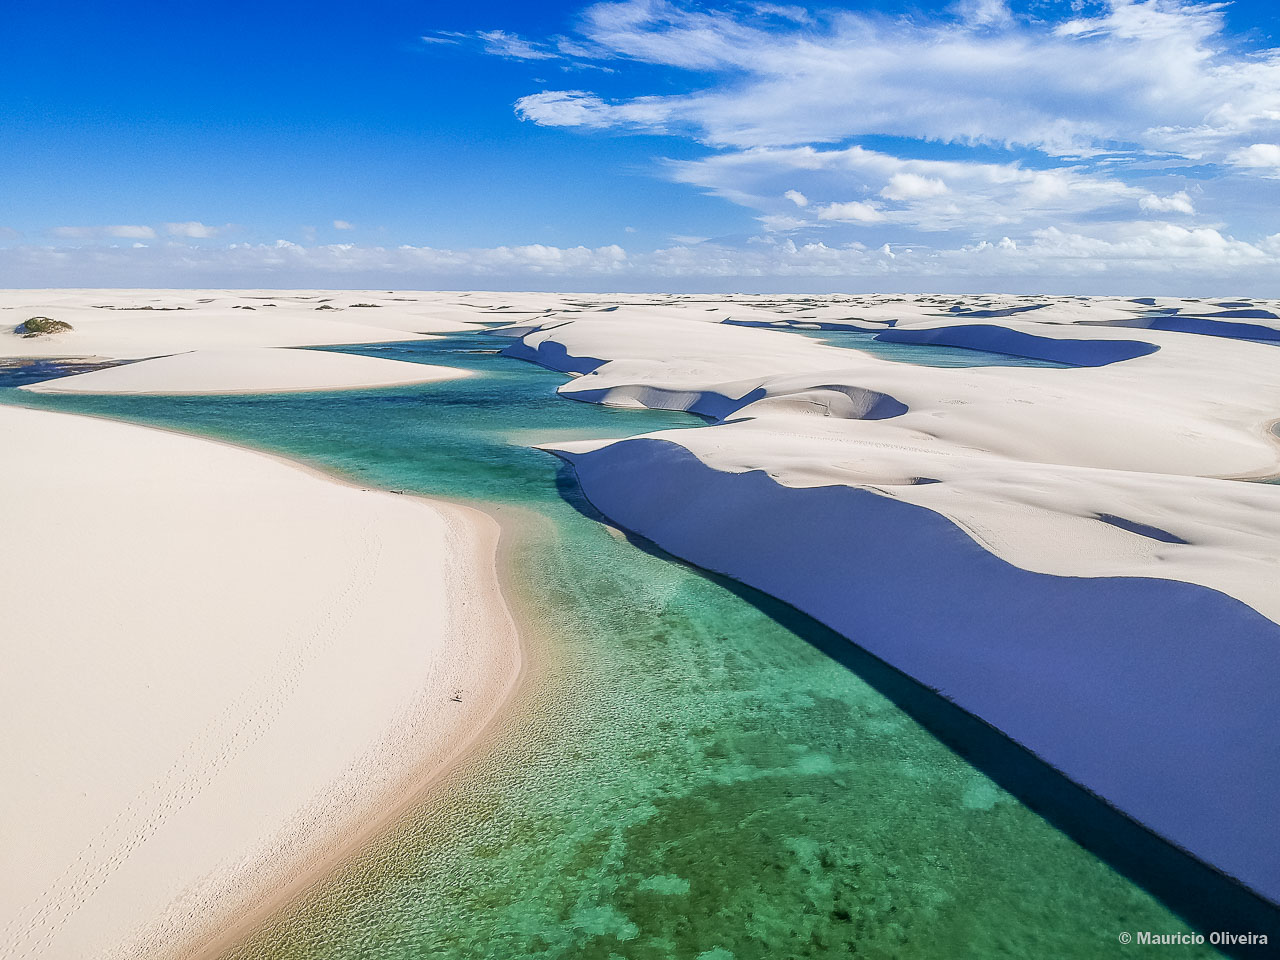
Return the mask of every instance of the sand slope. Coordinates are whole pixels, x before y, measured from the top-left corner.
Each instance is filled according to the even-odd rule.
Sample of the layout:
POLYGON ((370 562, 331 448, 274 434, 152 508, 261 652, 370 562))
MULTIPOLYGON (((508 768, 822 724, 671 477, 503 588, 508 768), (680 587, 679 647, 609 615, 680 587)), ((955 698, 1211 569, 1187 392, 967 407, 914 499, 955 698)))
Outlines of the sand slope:
POLYGON ((518 647, 494 583, 494 525, 473 511, 339 485, 280 461, 223 445, 109 422, 0 406, 0 442, 7 454, 0 498, 0 602, 5 614, 0 696, 0 762, 7 784, 0 796, 0 957, 185 957, 192 937, 214 933, 341 850, 343 842, 421 784, 462 747, 500 704, 519 670, 518 647))
POLYGON ((440 381, 470 375, 467 370, 335 352, 311 350, 250 348, 227 350, 203 350, 152 359, 31 384, 20 389, 49 393, 109 393, 189 395, 349 389, 440 381))

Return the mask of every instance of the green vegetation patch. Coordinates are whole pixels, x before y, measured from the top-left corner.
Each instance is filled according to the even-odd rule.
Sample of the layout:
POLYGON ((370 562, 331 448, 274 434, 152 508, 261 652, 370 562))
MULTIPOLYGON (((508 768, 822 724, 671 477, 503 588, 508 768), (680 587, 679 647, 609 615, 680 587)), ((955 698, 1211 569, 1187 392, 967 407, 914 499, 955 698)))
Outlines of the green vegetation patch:
POLYGON ((72 325, 66 322, 42 316, 38 316, 30 318, 15 328, 14 333, 25 337, 29 337, 67 332, 73 329, 72 325))

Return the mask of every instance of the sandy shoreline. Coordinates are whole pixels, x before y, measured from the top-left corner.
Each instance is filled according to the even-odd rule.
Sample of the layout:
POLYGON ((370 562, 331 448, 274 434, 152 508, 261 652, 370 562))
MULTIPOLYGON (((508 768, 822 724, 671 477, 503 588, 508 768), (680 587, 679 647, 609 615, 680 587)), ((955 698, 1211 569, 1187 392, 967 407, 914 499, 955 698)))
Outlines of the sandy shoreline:
MULTIPOLYGON (((288 796, 297 806, 288 816, 254 820, 256 826, 234 835, 249 845, 207 856, 198 870, 188 862, 157 885, 154 868, 147 882, 109 883, 115 870, 131 855, 113 856, 111 843, 91 843, 61 878, 8 876, 3 892, 11 925, 2 942, 4 956, 212 956, 245 936, 255 925, 308 887, 369 838, 382 831, 474 748, 494 726, 521 680, 524 656, 497 583, 495 561, 500 529, 492 518, 470 507, 368 491, 292 461, 214 441, 102 420, 0 407, 0 421, 12 435, 14 419, 38 418, 40 432, 48 434, 52 422, 74 421, 82 440, 86 429, 118 444, 121 434, 165 440, 167 457, 179 443, 184 463, 193 459, 193 444, 206 451, 223 450, 242 463, 252 462, 291 475, 289 497, 297 497, 296 478, 306 477, 306 486, 343 491, 343 498, 381 499, 399 526, 416 513, 433 514, 454 574, 443 594, 448 615, 437 627, 467 644, 430 667, 415 691, 401 686, 395 710, 379 713, 373 739, 350 742, 320 777, 328 791, 271 789, 272 797, 288 796), (33 911, 24 908, 22 892, 42 885, 50 883, 33 911), (467 687, 464 704, 445 701, 453 714, 442 714, 441 703, 457 687, 467 687), (91 900, 113 900, 106 913, 95 917, 91 900), (93 862, 92 850, 102 849, 103 863, 93 862), (79 896, 90 885, 92 897, 79 896)), ((50 810, 45 821, 39 820, 40 807, 58 808, 60 789, 49 796, 8 797, 5 807, 35 805, 26 811, 6 809, 7 818, 34 817, 32 858, 50 860, 57 856, 40 837, 40 822, 59 830, 65 818, 50 810)), ((187 860, 201 843, 169 826, 167 859, 187 860)), ((296 749, 270 752, 269 765, 289 766, 297 762, 296 749)), ((23 705, 10 692, 6 714, 21 727, 23 705)), ((165 845, 154 835, 125 842, 140 850, 165 845)), ((367 678, 360 714, 372 708, 367 692, 385 693, 367 678)), ((210 831, 209 809, 190 828, 203 835, 210 831)), ((345 696, 349 689, 349 662, 335 675, 345 696)), ((263 770, 232 792, 258 789, 263 770)), ((94 539, 83 520, 75 525, 79 541, 94 539)), ((303 740, 308 753, 325 749, 322 741, 303 740)), ((332 688, 313 701, 330 709, 332 688)), ((147 543, 135 526, 130 531, 131 543, 147 543)), ((405 537, 421 539, 423 531, 410 525, 405 537)), ((104 829, 114 826, 125 813, 117 813, 104 829)), ((325 717, 313 712, 302 726, 325 717)), ((361 646, 371 640, 358 631, 361 646)), ((23 626, 21 607, 15 622, 23 626)))
MULTIPOLYGON (((252 956, 260 935, 268 942, 291 924, 294 909, 306 916, 311 895, 341 888, 348 869, 357 868, 364 855, 380 856, 384 846, 394 849, 401 828, 413 829, 415 816, 436 817, 438 809, 460 801, 493 776, 488 757, 530 736, 548 697, 562 696, 564 679, 558 671, 553 637, 543 629, 514 575, 515 558, 536 527, 546 525, 544 516, 509 504, 482 511, 467 504, 432 498, 431 503, 443 502, 465 511, 475 511, 488 518, 497 532, 496 565, 501 596, 519 624, 520 671, 486 723, 444 764, 424 773, 424 778, 357 834, 350 837, 341 850, 284 890, 272 891, 269 900, 201 943, 195 943, 182 960, 220 960, 227 957, 252 956)), ((321 473, 338 483, 350 483, 344 477, 321 473)))
MULTIPOLYGON (((417 807, 435 786, 453 775, 485 748, 485 744, 498 735, 513 709, 528 675, 527 644, 521 634, 517 633, 519 662, 517 668, 481 723, 457 743, 449 756, 418 771, 399 797, 388 796, 386 805, 356 831, 341 838, 340 844, 323 859, 307 866, 287 884, 263 889, 257 898, 258 904, 206 939, 194 937, 180 954, 190 960, 216 960, 249 938, 274 915, 301 899, 315 885, 323 882, 368 844, 394 828, 395 824, 417 807)), ((482 528, 495 561, 495 574, 501 563, 505 533, 493 517, 475 508, 444 500, 413 497, 472 517, 482 528)), ((492 600, 507 609, 501 589, 494 589, 492 600)), ((348 483, 344 479, 321 473, 333 482, 348 483)))

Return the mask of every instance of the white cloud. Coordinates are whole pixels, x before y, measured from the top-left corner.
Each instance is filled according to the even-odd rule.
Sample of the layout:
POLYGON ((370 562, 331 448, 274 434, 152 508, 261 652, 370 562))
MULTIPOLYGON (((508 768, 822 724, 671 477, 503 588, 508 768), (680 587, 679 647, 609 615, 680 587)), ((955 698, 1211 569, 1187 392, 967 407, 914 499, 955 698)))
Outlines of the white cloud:
POLYGON ((639 98, 620 104, 610 104, 599 97, 579 90, 561 91, 545 91, 520 98, 516 104, 516 112, 520 119, 532 121, 542 126, 563 127, 619 127, 640 130, 657 129, 666 117, 666 109, 659 98, 639 98))
POLYGON ((818 210, 818 219, 862 223, 875 223, 885 221, 885 216, 878 207, 871 203, 863 201, 849 201, 828 204, 818 210))
POLYGON ((502 30, 478 31, 477 36, 481 41, 487 53, 511 59, 532 60, 556 59, 557 54, 543 48, 539 45, 511 33, 502 30))
POLYGON ((156 237, 156 232, 152 227, 141 225, 116 225, 103 228, 108 236, 125 239, 147 239, 156 237))
POLYGON ((210 238, 215 236, 220 232, 220 228, 207 225, 197 221, 166 223, 165 228, 169 235, 190 238, 210 238))
POLYGON ((458 250, 414 246, 368 247, 352 244, 306 246, 284 241, 267 244, 198 245, 173 242, 146 246, 0 247, 0 271, 14 286, 184 286, 347 287, 416 286, 420 288, 664 290, 768 289, 797 291, 847 288, 851 281, 867 277, 873 287, 895 276, 899 285, 928 289, 1011 289, 1020 285, 1041 290, 1047 277, 1076 292, 1109 292, 1117 288, 1202 295, 1221 290, 1226 281, 1255 295, 1280 295, 1280 233, 1250 244, 1211 228, 1188 228, 1156 221, 1097 225, 1089 231, 1044 228, 1020 243, 1007 236, 944 247, 878 242, 877 246, 772 240, 734 248, 711 242, 681 243, 646 252, 629 252, 615 245, 593 248, 538 245, 458 250))
POLYGON ((1180 191, 1171 195, 1162 197, 1152 194, 1142 197, 1139 201, 1139 206, 1141 210, 1149 212, 1175 212, 1187 214, 1195 214, 1194 202, 1186 191, 1180 191))
POLYGON ((767 214, 756 218, 762 225, 763 229, 767 232, 792 232, 806 226, 809 221, 797 217, 780 214, 767 214))
POLYGON ((780 186, 802 181, 819 220, 841 219, 857 223, 857 217, 822 216, 828 205, 821 198, 847 198, 852 184, 861 185, 861 203, 874 205, 882 220, 929 232, 1022 224, 1038 226, 1114 210, 1136 203, 1151 191, 1128 185, 1109 174, 1093 172, 1079 165, 1042 170, 1029 169, 1016 162, 1002 163, 905 159, 856 146, 832 151, 811 147, 769 148, 724 152, 697 160, 668 162, 666 168, 673 179, 699 187, 735 203, 772 215, 795 216, 795 208, 780 202, 780 186), (877 201, 891 200, 892 206, 877 201))
POLYGON ((335 219, 332 223, 333 228, 337 230, 341 230, 345 231, 354 229, 354 225, 350 222, 345 220, 335 219))
POLYGON ((1256 143, 1235 152, 1229 157, 1229 161, 1236 166, 1251 170, 1257 170, 1264 175, 1273 176, 1280 176, 1280 145, 1269 143, 1256 143))
POLYGON ((965 144, 1023 145, 1057 155, 1096 153, 1126 142, 1140 149, 1219 157, 1280 125, 1280 50, 1247 51, 1224 36, 1223 5, 1182 0, 1112 0, 1098 15, 1060 24, 1010 15, 1005 5, 985 0, 961 4, 961 14, 983 29, 962 30, 948 17, 887 18, 851 12, 831 12, 822 28, 758 24, 729 10, 689 8, 660 0, 631 0, 594 6, 583 15, 582 47, 598 56, 724 74, 726 81, 692 93, 607 101, 586 91, 546 91, 519 100, 520 115, 540 123, 601 127, 643 125, 652 130, 687 131, 711 145, 742 148, 825 142, 866 135, 889 135, 965 144))
POLYGON ((1209 273, 1278 264, 1276 252, 1267 248, 1277 237, 1268 238, 1261 244, 1252 244, 1226 236, 1211 228, 1185 228, 1177 225, 1160 223, 1119 224, 1109 235, 1069 233, 1053 228, 1037 231, 1030 253, 1037 258, 1056 263, 1059 270, 1070 271, 1078 264, 1093 270, 1123 270, 1137 266, 1150 270, 1169 272, 1196 268, 1209 273))
POLYGON ((954 5, 953 10, 962 20, 971 25, 980 26, 988 26, 1008 23, 1012 21, 1012 15, 1005 0, 962 0, 954 5))
POLYGON ((812 23, 812 18, 808 11, 802 7, 793 5, 782 5, 771 3, 752 3, 751 8, 756 14, 767 17, 774 17, 802 24, 812 23))
POLYGON ((884 188, 880 192, 881 196, 889 200, 905 201, 938 196, 948 192, 947 185, 942 180, 926 177, 913 173, 895 173, 884 188))
POLYGON ((760 228, 760 248, 792 241, 826 259, 809 241, 821 237, 830 251, 855 238, 873 249, 894 243, 876 262, 916 263, 931 249, 947 263, 1002 264, 1014 274, 1033 263, 1050 277, 1063 257, 1077 274, 1111 269, 1103 262, 1086 266, 1067 254, 1074 243, 1131 265, 1141 247, 1231 253, 1222 269, 1235 269, 1273 241, 1255 239, 1274 227, 1267 212, 1280 204, 1280 49, 1227 32, 1226 4, 1204 0, 1083 0, 1012 4, 1007 0, 954 0, 944 9, 891 17, 833 4, 817 13, 765 3, 705 4, 689 0, 620 0, 595 4, 582 13, 575 37, 528 41, 535 49, 627 69, 637 63, 691 71, 681 93, 654 86, 648 95, 619 96, 589 89, 541 89, 516 101, 520 118, 540 125, 680 136, 712 148, 695 159, 661 161, 667 177, 748 209, 760 228), (893 137, 903 144, 900 157, 846 143, 893 137), (1180 216, 1185 234, 1160 233, 1150 218, 1180 216))
POLYGON ((153 227, 142 225, 110 225, 108 226, 61 226, 53 228, 51 232, 54 236, 64 239, 90 240, 105 237, 125 239, 151 239, 157 235, 153 227))

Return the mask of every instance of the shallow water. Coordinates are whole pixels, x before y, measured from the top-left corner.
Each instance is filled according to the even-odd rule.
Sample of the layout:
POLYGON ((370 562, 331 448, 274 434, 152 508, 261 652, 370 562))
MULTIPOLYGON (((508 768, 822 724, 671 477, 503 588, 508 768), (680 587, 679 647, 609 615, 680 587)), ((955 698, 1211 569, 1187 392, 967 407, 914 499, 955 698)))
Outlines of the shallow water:
MULTIPOLYGON (((557 374, 487 352, 507 342, 484 334, 359 349, 355 352, 444 363, 480 372, 476 377, 419 386, 322 394, 186 398, 52 397, 0 391, 0 401, 138 420, 277 451, 374 485, 523 511, 511 576, 517 614, 548 642, 535 648, 545 663, 531 690, 537 709, 511 719, 503 737, 412 816, 232 955, 241 958, 635 958, 709 960, 804 957, 1093 958, 1110 954, 1120 930, 1188 930, 1188 924, 1004 790, 897 705, 932 704, 938 729, 955 743, 971 743, 944 704, 793 611, 631 544, 595 520, 554 458, 525 446, 536 439, 627 435, 702 422, 685 414, 611 409, 556 398, 557 374)), ((1211 948, 1183 947, 1179 956, 1211 955, 1211 948)))
POLYGON ((828 330, 803 330, 793 329, 788 331, 801 334, 833 346, 859 350, 883 359, 926 366, 954 368, 1001 366, 1047 368, 1070 368, 1070 364, 967 348, 917 344, 885 342, 875 339, 876 331, 828 330))
POLYGON ((43 381, 107 368, 120 365, 122 361, 107 361, 88 359, 47 359, 0 360, 0 389, 17 387, 43 381))

